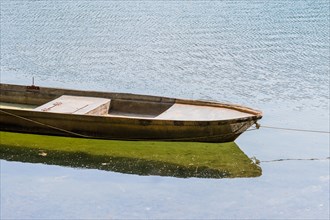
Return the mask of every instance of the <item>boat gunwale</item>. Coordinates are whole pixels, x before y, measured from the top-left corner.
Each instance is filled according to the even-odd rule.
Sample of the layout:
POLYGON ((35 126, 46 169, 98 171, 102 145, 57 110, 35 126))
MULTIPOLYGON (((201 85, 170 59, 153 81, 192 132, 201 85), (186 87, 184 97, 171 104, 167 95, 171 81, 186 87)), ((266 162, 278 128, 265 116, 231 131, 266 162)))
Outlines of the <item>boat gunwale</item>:
MULTIPOLYGON (((179 120, 148 118, 142 118, 125 116, 121 117, 113 117, 110 115, 103 116, 109 118, 117 118, 145 120, 160 121, 168 121, 201 122, 210 122, 229 121, 233 121, 258 120, 262 118, 262 112, 258 110, 248 107, 236 104, 218 102, 216 101, 211 101, 197 100, 178 98, 174 98, 159 96, 136 94, 131 93, 111 92, 107 92, 88 90, 67 89, 52 87, 37 87, 40 89, 37 91, 27 91, 27 86, 23 85, 19 85, 9 84, 0 83, 0 92, 6 91, 15 92, 39 92, 43 90, 53 90, 64 94, 77 93, 91 93, 92 97, 96 97, 113 96, 112 100, 140 101, 153 102, 157 103, 172 104, 182 104, 213 107, 230 109, 235 110, 241 112, 252 114, 252 116, 248 116, 230 119, 208 120, 179 120), (3 89, 3 87, 16 88, 20 89, 3 89)), ((52 94, 50 91, 47 95, 48 94, 52 94)), ((84 94, 80 95, 84 97, 84 94)))
POLYGON ((213 120, 168 120, 152 118, 115 117, 105 115, 91 115, 73 114, 63 113, 45 112, 41 112, 32 110, 24 109, 9 109, 0 107, 0 114, 5 114, 7 113, 12 114, 29 119, 34 118, 45 118, 53 120, 69 118, 78 121, 96 122, 118 124, 134 124, 143 126, 150 125, 154 125, 171 126, 176 125, 180 122, 180 126, 199 126, 203 125, 208 126, 215 126, 228 124, 232 124, 251 121, 255 121, 259 120, 262 116, 250 116, 231 119, 213 120), (19 113, 28 114, 28 116, 23 116, 19 113))

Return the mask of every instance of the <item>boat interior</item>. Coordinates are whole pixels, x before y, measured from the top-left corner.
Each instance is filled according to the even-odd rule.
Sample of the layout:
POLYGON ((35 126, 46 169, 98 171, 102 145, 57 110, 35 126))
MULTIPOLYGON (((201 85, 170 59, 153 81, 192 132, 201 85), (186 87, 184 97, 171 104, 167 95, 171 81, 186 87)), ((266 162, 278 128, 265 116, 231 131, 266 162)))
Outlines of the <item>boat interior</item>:
POLYGON ((140 118, 144 119, 202 121, 222 120, 254 116, 259 112, 253 112, 253 109, 242 110, 228 106, 220 106, 199 102, 189 101, 185 102, 181 100, 167 98, 129 94, 91 92, 87 92, 72 90, 63 90, 49 89, 43 92, 35 91, 29 91, 29 89, 22 89, 20 85, 18 89, 4 89, 2 84, 1 91, 0 108, 5 109, 15 109, 59 113, 102 116, 111 117, 140 118))

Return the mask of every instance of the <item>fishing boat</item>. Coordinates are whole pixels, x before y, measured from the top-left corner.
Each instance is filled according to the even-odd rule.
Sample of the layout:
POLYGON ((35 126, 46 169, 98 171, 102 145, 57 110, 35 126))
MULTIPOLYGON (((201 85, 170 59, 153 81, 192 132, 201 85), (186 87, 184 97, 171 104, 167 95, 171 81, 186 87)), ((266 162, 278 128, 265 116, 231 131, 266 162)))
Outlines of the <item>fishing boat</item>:
POLYGON ((254 109, 243 106, 209 101, 180 99, 136 94, 89 91, 42 87, 33 85, 29 86, 6 84, 1 83, 0 108, 0 116, 1 130, 5 131, 77 137, 122 140, 143 140, 201 142, 215 142, 220 143, 233 141, 262 117, 262 112, 254 109))

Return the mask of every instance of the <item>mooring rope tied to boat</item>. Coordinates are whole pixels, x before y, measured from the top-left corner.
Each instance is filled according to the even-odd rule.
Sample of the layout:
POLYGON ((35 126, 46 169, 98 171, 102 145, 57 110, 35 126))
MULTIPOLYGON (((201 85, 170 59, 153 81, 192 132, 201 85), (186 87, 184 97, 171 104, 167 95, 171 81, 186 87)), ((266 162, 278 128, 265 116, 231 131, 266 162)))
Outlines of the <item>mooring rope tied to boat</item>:
POLYGON ((330 134, 330 132, 328 131, 312 130, 303 129, 289 128, 278 127, 270 126, 260 125, 260 127, 270 129, 285 130, 293 131, 306 132, 322 133, 330 134))
POLYGON ((50 125, 45 124, 34 120, 23 117, 18 115, 1 110, 0 111, 0 112, 10 115, 14 117, 16 117, 24 120, 29 121, 33 123, 48 127, 53 129, 57 130, 74 135, 81 137, 88 138, 96 138, 92 136, 89 136, 73 132, 63 129, 50 125))
POLYGON ((255 128, 249 129, 246 131, 251 131, 260 129, 261 128, 273 129, 280 130, 294 131, 301 132, 306 132, 321 133, 330 134, 330 131, 313 130, 304 129, 290 128, 281 127, 269 126, 262 125, 258 123, 255 123, 255 128))
MULTIPOLYGON (((27 118, 11 113, 1 110, 0 111, 0 112, 28 121, 44 126, 66 133, 80 137, 94 139, 103 139, 99 137, 86 135, 70 131, 50 125, 40 122, 27 118)), ((247 131, 251 131, 260 129, 260 127, 275 129, 285 130, 296 131, 309 132, 326 133, 330 134, 330 132, 325 131, 305 130, 301 129, 285 128, 266 126, 262 126, 258 123, 256 121, 255 126, 255 128, 246 130, 247 131)), ((159 139, 156 140, 161 141, 184 141, 184 140, 188 141, 203 138, 213 138, 221 136, 225 136, 229 134, 223 134, 221 135, 212 135, 200 137, 179 138, 159 139)), ((143 140, 145 139, 137 138, 116 138, 116 139, 121 140, 136 141, 143 140)), ((236 132, 242 128, 239 128, 239 129, 233 133, 238 133, 236 132)))

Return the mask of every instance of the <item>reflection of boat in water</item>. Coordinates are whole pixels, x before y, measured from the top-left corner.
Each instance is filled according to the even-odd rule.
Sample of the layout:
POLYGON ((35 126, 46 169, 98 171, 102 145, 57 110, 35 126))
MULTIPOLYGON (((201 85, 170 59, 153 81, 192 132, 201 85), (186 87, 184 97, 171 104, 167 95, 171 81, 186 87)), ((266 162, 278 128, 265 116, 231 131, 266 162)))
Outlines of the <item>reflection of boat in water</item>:
POLYGON ((140 142, 97 140, 36 135, 5 132, 0 132, 1 137, 0 150, 0 158, 9 161, 17 161, 33 163, 40 163, 52 165, 58 165, 79 168, 97 169, 131 174, 169 176, 177 177, 222 178, 251 177, 258 177, 262 173, 261 168, 245 155, 234 142, 220 144, 208 143, 176 142, 140 142))
POLYGON ((227 142, 233 141, 241 134, 258 121, 262 116, 261 112, 247 107, 222 103, 179 99, 131 94, 83 91, 42 87, 1 84, 0 115, 1 130, 8 131, 55 135, 122 140, 149 140, 168 141, 227 142), (24 108, 15 108, 15 104, 24 105, 24 108))

